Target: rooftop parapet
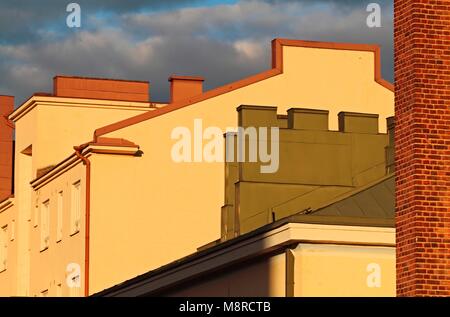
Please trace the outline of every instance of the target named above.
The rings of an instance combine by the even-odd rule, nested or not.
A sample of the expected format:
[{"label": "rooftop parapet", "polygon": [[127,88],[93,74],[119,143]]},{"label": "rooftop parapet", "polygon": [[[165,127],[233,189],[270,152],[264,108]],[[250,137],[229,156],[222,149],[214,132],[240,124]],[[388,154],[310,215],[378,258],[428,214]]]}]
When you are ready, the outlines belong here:
[{"label": "rooftop parapet", "polygon": [[150,100],[149,83],[144,81],[134,81],[111,79],[90,78],[67,76],[54,76],[54,96],[63,97],[68,97],[92,99],[102,99],[126,101],[141,102],[147,102]]},{"label": "rooftop parapet", "polygon": [[288,110],[288,128],[291,129],[319,130],[328,130],[328,119],[329,111],[325,110],[310,109],[300,108],[292,108]]},{"label": "rooftop parapet", "polygon": [[342,132],[359,133],[363,133],[378,134],[378,122],[379,114],[372,114],[352,112],[341,112],[338,114],[339,126],[339,131]]}]

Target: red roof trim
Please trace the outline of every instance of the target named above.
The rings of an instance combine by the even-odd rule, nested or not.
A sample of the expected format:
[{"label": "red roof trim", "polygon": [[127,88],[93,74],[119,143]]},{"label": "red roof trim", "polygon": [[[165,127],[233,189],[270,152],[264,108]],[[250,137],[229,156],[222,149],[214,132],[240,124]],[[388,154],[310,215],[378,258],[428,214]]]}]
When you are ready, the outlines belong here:
[{"label": "red roof trim", "polygon": [[363,51],[373,52],[375,61],[375,76],[374,80],[381,85],[389,90],[394,91],[394,86],[390,83],[381,77],[380,55],[380,49],[378,45],[345,43],[323,42],[308,41],[284,39],[274,39],[272,42],[272,69],[263,72],[237,81],[214,89],[197,96],[179,102],[175,102],[157,110],[140,114],[97,129],[95,130],[93,138],[96,140],[101,136],[121,129],[165,114],[185,107],[223,94],[249,85],[278,75],[283,73],[283,65],[282,46],[289,46],[328,49]]}]

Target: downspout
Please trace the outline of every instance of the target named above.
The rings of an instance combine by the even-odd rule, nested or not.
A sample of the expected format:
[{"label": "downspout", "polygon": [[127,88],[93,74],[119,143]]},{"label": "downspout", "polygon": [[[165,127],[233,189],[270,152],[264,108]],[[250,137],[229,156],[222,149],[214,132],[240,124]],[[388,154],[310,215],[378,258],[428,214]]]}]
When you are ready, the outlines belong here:
[{"label": "downspout", "polygon": [[89,296],[89,258],[90,254],[89,250],[90,242],[89,244],[90,238],[90,185],[91,167],[91,163],[88,158],[81,154],[82,148],[79,146],[74,146],[75,153],[77,157],[81,159],[86,167],[86,193],[85,204],[86,202],[85,209],[85,280],[84,285],[85,297]]}]

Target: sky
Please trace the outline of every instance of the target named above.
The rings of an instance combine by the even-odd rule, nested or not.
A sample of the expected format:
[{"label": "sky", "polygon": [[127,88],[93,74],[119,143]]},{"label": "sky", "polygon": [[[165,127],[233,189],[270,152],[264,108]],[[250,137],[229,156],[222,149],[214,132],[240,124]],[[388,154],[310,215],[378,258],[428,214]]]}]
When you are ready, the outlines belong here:
[{"label": "sky", "polygon": [[[383,77],[393,83],[393,0],[199,0],[195,1],[177,0],[74,0],[81,6],[81,28],[69,28],[66,23],[67,16],[66,7],[72,1],[58,0],[0,0],[0,94],[15,95],[17,107],[35,92],[52,92],[52,78],[56,75],[67,75],[112,78],[149,81],[152,101],[167,101],[169,92],[168,78],[171,74],[205,76],[205,88],[210,89],[268,69],[270,65],[270,43],[275,37],[308,40],[379,44],[381,48]],[[366,12],[367,4],[377,2],[381,7],[381,28],[369,28],[365,22],[370,12]]]}]

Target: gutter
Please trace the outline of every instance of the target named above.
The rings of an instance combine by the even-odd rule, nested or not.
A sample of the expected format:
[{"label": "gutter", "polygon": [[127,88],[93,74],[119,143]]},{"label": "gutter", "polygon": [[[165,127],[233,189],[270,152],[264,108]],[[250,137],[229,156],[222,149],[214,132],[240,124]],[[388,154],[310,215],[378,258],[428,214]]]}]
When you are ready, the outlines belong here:
[{"label": "gutter", "polygon": [[91,163],[88,158],[81,154],[82,148],[81,146],[74,146],[76,156],[80,158],[83,162],[86,167],[86,198],[85,204],[86,202],[85,211],[85,281],[84,285],[85,293],[85,297],[89,296],[89,270],[90,248],[89,250],[90,244],[90,187]]},{"label": "gutter", "polygon": [[14,195],[10,195],[10,196],[3,198],[5,199],[0,199],[0,213],[2,213],[6,208],[11,206],[13,205],[13,201]]}]

